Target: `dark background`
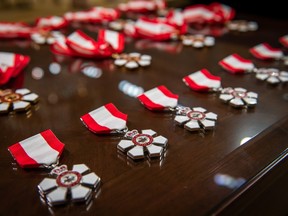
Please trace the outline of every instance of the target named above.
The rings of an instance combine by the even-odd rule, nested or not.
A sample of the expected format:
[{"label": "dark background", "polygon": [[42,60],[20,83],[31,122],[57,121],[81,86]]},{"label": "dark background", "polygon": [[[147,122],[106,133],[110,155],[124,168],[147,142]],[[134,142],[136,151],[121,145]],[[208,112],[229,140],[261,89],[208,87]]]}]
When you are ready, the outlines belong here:
[{"label": "dark background", "polygon": [[[203,0],[189,0],[191,1],[187,1],[187,5],[196,4],[208,4],[214,2],[219,2],[228,5],[232,7],[236,10],[236,14],[239,13],[246,13],[263,16],[264,17],[279,18],[284,19],[282,18],[288,19],[288,10],[286,6],[284,5],[285,1],[275,0],[277,1],[261,1],[257,2],[245,0],[240,1],[224,0],[215,1]],[[287,26],[288,28],[288,24],[287,22]]]},{"label": "dark background", "polygon": [[[63,15],[65,12],[70,11],[81,10],[90,8],[93,6],[116,7],[120,2],[124,2],[124,0],[105,0],[57,0],[0,0],[0,21],[21,21],[30,22],[34,20],[38,17],[48,16],[53,15]],[[245,0],[240,1],[224,0],[220,0],[217,2],[223,3],[232,7],[236,9],[236,19],[239,19],[238,14],[249,14],[271,18],[282,19],[288,19],[288,8],[284,5],[285,1],[280,2],[280,0],[272,1],[266,1],[256,2]],[[177,7],[183,8],[190,5],[195,4],[208,4],[217,1],[209,0],[166,0],[168,7]],[[10,14],[13,13],[13,16]]]}]

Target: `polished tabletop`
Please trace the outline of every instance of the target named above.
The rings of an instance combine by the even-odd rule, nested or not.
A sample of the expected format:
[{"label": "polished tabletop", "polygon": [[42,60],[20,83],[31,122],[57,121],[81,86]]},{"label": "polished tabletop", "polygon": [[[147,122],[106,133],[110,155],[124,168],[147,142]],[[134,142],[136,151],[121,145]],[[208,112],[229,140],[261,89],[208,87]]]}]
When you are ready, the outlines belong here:
[{"label": "polished tabletop", "polygon": [[[0,41],[0,51],[7,51],[28,55],[32,58],[27,68],[17,77],[1,88],[27,88],[40,96],[39,102],[27,113],[14,113],[0,116],[0,135],[1,139],[0,156],[0,192],[1,196],[0,215],[179,215],[197,215],[218,214],[244,191],[257,182],[261,177],[286,156],[288,132],[287,104],[288,98],[287,84],[272,85],[256,79],[254,74],[234,75],[224,70],[218,65],[218,61],[231,54],[236,53],[253,61],[257,67],[274,67],[286,69],[282,62],[257,60],[248,51],[251,47],[263,42],[267,42],[276,47],[281,47],[277,39],[287,33],[287,21],[253,16],[241,16],[258,22],[259,30],[255,32],[230,32],[216,37],[216,46],[199,49],[182,46],[180,42],[155,42],[144,40],[126,40],[125,52],[138,52],[152,56],[152,63],[149,67],[130,70],[113,66],[113,59],[99,60],[55,56],[49,51],[49,47],[36,45],[27,41]],[[18,166],[7,149],[11,145],[43,131],[49,129],[65,144],[65,149],[60,159],[60,164],[66,164],[70,169],[75,164],[85,164],[101,178],[101,188],[94,193],[92,201],[87,204],[71,204],[51,208],[40,199],[37,186],[44,178],[49,176],[49,169],[24,169]],[[81,116],[107,103],[112,103],[122,112],[128,114],[128,129],[151,129],[168,139],[168,146],[163,159],[133,161],[117,150],[117,145],[123,135],[96,135],[89,131],[80,120]],[[190,132],[175,124],[173,112],[152,112],[145,108],[132,93],[123,88],[123,84],[146,91],[160,85],[164,85],[174,93],[179,95],[179,104],[191,107],[202,107],[219,115],[216,127],[213,131],[199,132]],[[182,78],[203,68],[208,69],[212,74],[222,77],[222,87],[241,87],[259,94],[258,103],[254,109],[236,109],[220,101],[218,93],[203,93],[192,91],[183,83]],[[96,38],[98,26],[72,26],[68,31],[79,28]],[[51,73],[49,67],[54,61],[61,65],[61,73]],[[83,64],[99,68],[91,73],[82,73]],[[36,66],[43,70],[44,74],[35,73]]]}]

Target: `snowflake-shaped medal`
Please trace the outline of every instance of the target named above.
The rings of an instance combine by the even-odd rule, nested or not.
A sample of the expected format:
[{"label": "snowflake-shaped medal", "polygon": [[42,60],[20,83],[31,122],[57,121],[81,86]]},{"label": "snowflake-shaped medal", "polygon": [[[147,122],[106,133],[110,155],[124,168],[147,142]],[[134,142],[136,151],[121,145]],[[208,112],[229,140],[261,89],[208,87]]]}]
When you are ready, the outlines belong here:
[{"label": "snowflake-shaped medal", "polygon": [[155,111],[170,111],[176,114],[174,121],[181,125],[185,124],[185,128],[190,131],[201,130],[207,130],[215,128],[215,122],[217,119],[217,115],[211,112],[207,113],[204,108],[198,107],[192,109],[178,104],[178,95],[174,94],[170,91],[164,86],[159,86],[143,93],[142,95],[138,96],[138,98],[143,105],[150,110]]},{"label": "snowflake-shaped medal", "polygon": [[123,30],[125,26],[127,21],[126,20],[118,19],[119,20],[112,21],[108,23],[108,27],[115,31],[121,31]]},{"label": "snowflake-shaped medal", "polygon": [[219,97],[223,102],[228,103],[232,106],[238,108],[250,108],[256,106],[257,102],[258,94],[254,92],[248,92],[246,89],[242,88],[235,88],[227,87],[229,88],[224,88],[221,92],[220,96]]},{"label": "snowflake-shaped medal", "polygon": [[35,43],[40,44],[52,44],[56,42],[56,40],[64,40],[65,37],[61,32],[57,31],[51,31],[39,30],[41,31],[32,34],[31,37],[31,38]]},{"label": "snowflake-shaped medal", "polygon": [[183,45],[190,46],[192,46],[196,48],[201,48],[205,46],[210,47],[215,45],[215,38],[211,36],[206,36],[201,34],[198,34],[194,35],[185,35],[181,36],[182,41]]},{"label": "snowflake-shaped medal", "polygon": [[100,178],[93,172],[83,175],[83,174],[88,172],[89,168],[84,164],[78,164],[73,166],[72,170],[68,170],[66,165],[62,165],[53,169],[51,172],[52,175],[57,175],[56,179],[48,178],[43,179],[38,186],[39,192],[41,196],[46,199],[47,205],[54,206],[67,203],[68,201],[77,202],[89,202],[92,196],[92,189],[100,185]]},{"label": "snowflake-shaped medal", "polygon": [[118,143],[117,148],[121,151],[128,154],[126,155],[128,156],[134,160],[139,159],[143,159],[146,155],[150,158],[161,158],[166,148],[168,141],[168,139],[162,136],[156,136],[156,132],[150,129],[146,129],[148,130],[142,130],[140,134],[137,130],[128,131],[125,135],[126,140],[122,140]]},{"label": "snowflake-shaped medal", "polygon": [[249,31],[256,31],[258,29],[258,25],[257,22],[244,20],[232,20],[230,21],[226,24],[228,29],[232,31],[246,32]]},{"label": "snowflake-shaped medal", "polygon": [[152,59],[150,55],[142,55],[139,53],[134,52],[132,53],[126,54],[124,53],[119,55],[117,54],[113,56],[115,59],[114,64],[119,67],[124,66],[129,69],[134,69],[139,67],[140,66],[145,67],[150,65],[151,63],[151,59]]},{"label": "snowflake-shaped medal", "polygon": [[7,113],[10,111],[14,111],[18,112],[22,111],[26,111],[31,108],[31,103],[37,103],[39,99],[38,95],[25,88],[21,89],[17,89],[16,91],[13,91],[9,89],[4,90],[0,90],[0,113]]},{"label": "snowflake-shaped medal", "polygon": [[191,109],[188,107],[184,107],[180,108],[180,106],[177,110],[176,115],[174,119],[177,124],[182,125],[184,124],[184,128],[185,128],[190,131],[209,130],[214,129],[216,122],[217,118],[217,114],[216,114],[212,112],[207,112],[205,108],[200,107],[196,107]]},{"label": "snowflake-shaped medal", "polygon": [[266,80],[268,83],[273,84],[277,84],[283,82],[287,82],[288,80],[288,72],[284,71],[279,71],[278,69],[274,68],[259,68],[254,70],[256,74],[256,78],[260,80]]}]

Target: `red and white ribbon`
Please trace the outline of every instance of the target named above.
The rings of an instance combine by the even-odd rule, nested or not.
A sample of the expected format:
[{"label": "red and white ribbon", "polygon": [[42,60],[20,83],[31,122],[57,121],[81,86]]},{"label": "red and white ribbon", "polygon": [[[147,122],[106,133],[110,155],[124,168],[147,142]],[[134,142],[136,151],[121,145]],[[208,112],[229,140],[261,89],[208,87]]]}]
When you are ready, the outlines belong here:
[{"label": "red and white ribbon", "polygon": [[187,33],[188,26],[184,19],[183,13],[179,10],[170,10],[165,19],[161,18],[160,17],[160,21],[162,19],[163,22],[173,26],[174,27],[178,30],[180,35]]},{"label": "red and white ribbon", "polygon": [[121,112],[111,103],[109,103],[88,113],[84,115],[80,118],[84,125],[91,131],[95,133],[105,134],[108,133],[113,133],[127,129],[126,124],[128,116],[125,114]]},{"label": "red and white ribbon", "polygon": [[202,69],[187,76],[183,78],[183,82],[193,90],[198,91],[213,91],[219,89],[221,86],[221,78],[217,76],[212,75],[207,69]]},{"label": "red and white ribbon", "polygon": [[154,88],[150,90],[145,92],[141,95],[137,97],[144,106],[150,110],[168,110],[172,108],[175,108],[178,104],[178,95],[174,94],[163,85]]},{"label": "red and white ribbon", "polygon": [[118,8],[120,11],[127,12],[143,13],[155,11],[161,9],[165,9],[166,5],[166,2],[163,0],[151,0],[149,1],[145,0],[131,0],[126,3],[122,3],[118,5]]},{"label": "red and white ribbon", "polygon": [[233,19],[235,16],[235,10],[229,6],[227,5],[216,2],[209,4],[209,8],[215,13],[215,18],[213,19],[217,22],[221,22],[224,23],[228,21]]},{"label": "red and white ribbon", "polygon": [[64,14],[64,18],[68,21],[71,22],[75,21],[80,22],[89,22],[90,20],[90,11],[78,11],[76,12],[68,12]]},{"label": "red and white ribbon", "polygon": [[145,38],[158,41],[169,40],[179,33],[179,32],[176,28],[171,25],[162,22],[156,19],[152,19],[146,18],[139,18],[135,24],[135,30],[136,36],[143,38]]},{"label": "red and white ribbon", "polygon": [[286,36],[283,36],[279,38],[279,42],[284,46],[288,48],[288,35],[284,35]]},{"label": "red and white ribbon", "polygon": [[123,31],[125,34],[126,35],[133,38],[138,38],[139,36],[136,31],[135,24],[135,22],[133,21],[129,21],[125,23],[123,29]]},{"label": "red and white ribbon", "polygon": [[109,22],[113,21],[119,18],[120,14],[119,11],[113,8],[97,7],[93,7],[90,12],[90,22],[98,23]]},{"label": "red and white ribbon", "polygon": [[124,35],[118,32],[109,30],[100,29],[98,33],[98,42],[103,42],[107,43],[111,45],[113,49],[112,53],[108,54],[111,55],[114,53],[121,53],[124,49],[125,40]]},{"label": "red and white ribbon", "polygon": [[121,11],[126,12],[134,12],[143,13],[151,11],[155,11],[156,10],[156,6],[154,2],[150,1],[145,1],[139,0],[137,1],[130,1],[126,3],[122,3],[118,5],[118,9]]},{"label": "red and white ribbon", "polygon": [[64,38],[63,39],[57,40],[50,46],[50,49],[53,53],[62,55],[75,56],[75,54],[73,50],[67,46],[66,41],[68,39]]},{"label": "red and white ribbon", "polygon": [[18,22],[0,22],[0,38],[30,38],[30,34],[33,32],[33,28],[29,27],[27,24]]},{"label": "red and white ribbon", "polygon": [[84,33],[82,31],[78,30],[74,32],[67,37],[60,40],[56,40],[56,41],[51,47],[51,51],[57,54],[61,54],[73,56],[78,56],[90,58],[102,58],[111,57],[115,53],[120,53],[123,51],[125,42],[123,34],[113,31],[108,30],[100,29],[98,35],[98,42]]},{"label": "red and white ribbon", "polygon": [[183,14],[185,22],[190,23],[211,23],[214,21],[215,15],[215,14],[208,6],[200,4],[198,4],[196,5],[190,6],[186,8],[183,10]]},{"label": "red and white ribbon", "polygon": [[13,145],[8,148],[11,154],[17,162],[22,168],[28,168],[43,167],[52,165],[57,163],[59,158],[62,153],[64,149],[65,145],[61,142],[58,139],[51,130],[47,130],[28,138]]},{"label": "red and white ribbon", "polygon": [[275,48],[271,46],[267,43],[264,43],[257,45],[253,47],[249,50],[251,54],[255,57],[259,59],[266,60],[276,59],[280,59],[283,57],[283,53],[280,48]]},{"label": "red and white ribbon", "polygon": [[94,40],[90,37],[81,31],[79,29],[68,36],[66,42],[67,46],[72,49],[75,53],[81,56],[88,57],[93,57],[98,54],[98,45],[95,40]]},{"label": "red and white ribbon", "polygon": [[30,61],[30,57],[25,55],[18,54],[14,54],[14,70],[12,76],[12,77],[16,77],[28,64]]},{"label": "red and white ribbon", "polygon": [[175,25],[176,26],[181,26],[185,24],[185,22],[183,14],[180,10],[173,10],[169,11],[166,17],[168,22],[171,24]]},{"label": "red and white ribbon", "polygon": [[15,77],[25,68],[30,61],[30,57],[19,54],[4,52],[0,52],[0,85],[7,83],[10,79],[10,78]]},{"label": "red and white ribbon", "polygon": [[85,22],[100,23],[109,22],[118,19],[120,14],[119,13],[116,9],[111,8],[97,7],[93,7],[93,8],[87,11],[85,11],[69,12],[65,13],[64,18],[69,21]]},{"label": "red and white ribbon", "polygon": [[64,28],[68,25],[68,21],[65,18],[57,16],[48,16],[50,17],[46,17],[38,18],[36,21],[36,26],[41,28],[46,27],[50,29],[55,30],[59,29]]},{"label": "red and white ribbon", "polygon": [[233,54],[224,58],[223,60],[219,61],[219,65],[223,67],[226,70],[232,73],[235,73],[240,74],[238,73],[252,72],[255,67],[255,66],[251,60],[246,59],[242,57],[237,54]]},{"label": "red and white ribbon", "polygon": [[198,4],[185,8],[183,11],[184,18],[187,23],[224,23],[228,21],[233,19],[235,15],[235,10],[229,6],[219,3],[216,2],[209,5]]}]

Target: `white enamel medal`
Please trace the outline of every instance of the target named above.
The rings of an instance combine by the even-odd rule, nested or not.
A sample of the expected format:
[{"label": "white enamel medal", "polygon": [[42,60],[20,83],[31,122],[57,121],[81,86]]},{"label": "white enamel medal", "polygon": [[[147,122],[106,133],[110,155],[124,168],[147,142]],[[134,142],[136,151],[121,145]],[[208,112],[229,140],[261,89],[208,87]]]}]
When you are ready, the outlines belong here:
[{"label": "white enamel medal", "polygon": [[258,23],[254,21],[240,20],[232,20],[226,23],[227,28],[231,31],[245,32],[252,31],[257,31],[258,29]]},{"label": "white enamel medal", "polygon": [[265,80],[270,84],[277,84],[283,82],[288,82],[288,72],[286,71],[280,71],[279,69],[273,68],[257,68],[259,69],[255,69],[256,77],[258,79],[263,81]]},{"label": "white enamel medal", "polygon": [[39,193],[49,206],[53,206],[65,204],[69,201],[74,202],[87,202],[91,200],[93,189],[97,189],[100,184],[100,178],[94,173],[88,173],[89,169],[85,164],[80,164],[74,165],[71,171],[68,170],[66,165],[58,166],[59,160],[65,146],[62,142],[61,143],[51,130],[47,130],[42,132],[17,143],[9,147],[8,149],[21,168],[43,168],[52,169],[50,175],[57,178],[45,178],[38,184]]},{"label": "white enamel medal", "polygon": [[26,111],[30,109],[31,108],[31,104],[36,104],[39,100],[39,96],[36,94],[31,92],[29,89],[24,88],[22,89],[18,89],[14,91],[13,91],[9,89],[4,90],[0,90],[0,113],[18,112]]},{"label": "white enamel medal", "polygon": [[119,67],[125,66],[125,68],[130,69],[135,69],[141,66],[142,67],[148,67],[151,63],[152,57],[149,55],[142,55],[139,53],[134,52],[132,53],[127,53],[129,54],[124,53],[120,54],[116,54],[112,56],[115,59],[114,64]]},{"label": "white enamel medal", "polygon": [[220,97],[219,95],[220,100],[236,108],[252,108],[256,106],[257,102],[258,94],[254,92],[248,91],[246,89],[242,88],[235,88],[227,87],[229,88],[224,88],[221,92]]},{"label": "white enamel medal", "polygon": [[148,130],[142,130],[140,134],[137,130],[128,131],[124,136],[126,138],[122,140],[118,143],[117,148],[121,151],[127,154],[127,156],[134,160],[141,159],[142,159],[146,156],[150,158],[161,158],[163,155],[166,149],[168,141],[168,139],[162,136],[156,136],[156,132],[150,129],[146,129]]},{"label": "white enamel medal", "polygon": [[84,164],[78,164],[73,166],[72,170],[68,170],[66,165],[62,165],[53,169],[53,170],[49,173],[57,178],[44,178],[38,186],[39,191],[40,195],[44,198],[49,206],[54,206],[58,205],[65,204],[70,201],[73,202],[84,202],[88,203],[92,198],[93,190],[91,189],[96,189],[100,184],[100,178],[93,172],[89,172],[89,168]]},{"label": "white enamel medal", "polygon": [[37,44],[52,44],[56,42],[57,40],[61,40],[63,41],[65,40],[65,36],[59,31],[55,31],[43,30],[40,29],[39,31],[32,34],[31,35],[31,39]]},{"label": "white enamel medal", "polygon": [[197,107],[193,108],[183,107],[184,108],[179,107],[178,109],[177,107],[176,115],[174,120],[177,124],[182,125],[184,125],[184,128],[190,131],[207,130],[212,130],[216,127],[217,114],[211,112],[207,112],[207,110],[201,107]]},{"label": "white enamel medal", "polygon": [[187,46],[191,46],[195,48],[211,47],[215,45],[215,38],[211,36],[207,36],[200,34],[196,34],[194,35],[184,35],[180,36],[180,38],[182,41],[183,45]]}]

